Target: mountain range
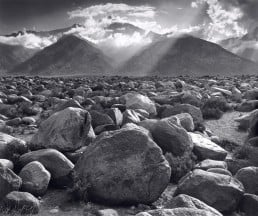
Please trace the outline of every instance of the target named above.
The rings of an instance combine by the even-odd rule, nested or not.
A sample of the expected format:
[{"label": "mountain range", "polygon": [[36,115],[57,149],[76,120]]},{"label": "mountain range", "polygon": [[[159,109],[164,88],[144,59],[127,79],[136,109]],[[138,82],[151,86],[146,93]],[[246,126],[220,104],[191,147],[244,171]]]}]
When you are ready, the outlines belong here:
[{"label": "mountain range", "polygon": [[[51,31],[26,31],[32,34],[42,37],[54,36],[59,38],[56,42],[45,48],[40,50],[30,49],[20,46],[0,44],[0,71],[10,75],[29,75],[52,76],[75,75],[115,75],[138,76],[167,76],[190,75],[196,76],[211,75],[218,75],[227,76],[245,74],[258,74],[258,66],[252,61],[228,51],[226,48],[230,42],[228,41],[222,41],[220,45],[189,35],[183,35],[175,37],[169,37],[152,32],[148,32],[138,27],[128,23],[113,23],[105,28],[108,28],[107,34],[112,34],[117,33],[130,36],[136,33],[150,37],[152,42],[136,50],[132,50],[130,46],[115,52],[107,47],[105,50],[101,47],[75,34],[65,34],[71,30],[84,26],[76,24],[70,27]],[[5,37],[17,37],[25,32],[16,32]],[[124,59],[121,64],[116,64],[120,59]]]},{"label": "mountain range", "polygon": [[226,49],[234,53],[235,54],[253,61],[258,63],[258,26],[251,31],[242,37],[231,38],[224,40],[222,40],[219,44]]}]

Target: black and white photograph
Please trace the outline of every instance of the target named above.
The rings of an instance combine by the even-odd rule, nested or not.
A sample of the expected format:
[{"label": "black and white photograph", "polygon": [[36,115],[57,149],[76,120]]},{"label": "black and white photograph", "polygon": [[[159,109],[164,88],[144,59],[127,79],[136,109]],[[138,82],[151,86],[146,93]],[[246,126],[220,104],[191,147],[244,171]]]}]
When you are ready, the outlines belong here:
[{"label": "black and white photograph", "polygon": [[258,0],[0,0],[0,216],[191,216],[258,216]]}]

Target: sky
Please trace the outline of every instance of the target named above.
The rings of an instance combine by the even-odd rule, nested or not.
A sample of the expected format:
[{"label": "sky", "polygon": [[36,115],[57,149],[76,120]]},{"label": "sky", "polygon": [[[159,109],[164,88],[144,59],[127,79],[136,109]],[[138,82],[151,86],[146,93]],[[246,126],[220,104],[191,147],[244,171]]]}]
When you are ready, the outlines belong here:
[{"label": "sky", "polygon": [[[158,33],[166,33],[170,32],[177,33],[191,33],[214,42],[233,37],[241,37],[253,29],[257,25],[258,17],[258,0],[114,0],[110,1],[100,0],[0,0],[0,36],[25,29],[36,30],[49,30],[66,27],[75,23],[79,23],[85,25],[85,29],[76,29],[76,31],[86,38],[96,42],[108,41],[107,38],[103,38],[105,34],[105,27],[112,22],[127,22],[133,24],[146,30]],[[52,38],[45,38],[44,40],[37,38],[32,39],[37,42],[43,47],[50,44],[56,40]],[[121,35],[117,35],[118,38],[117,42],[131,39]],[[143,40],[138,35],[134,35],[134,41],[141,43]],[[3,42],[6,38],[0,38]]]}]

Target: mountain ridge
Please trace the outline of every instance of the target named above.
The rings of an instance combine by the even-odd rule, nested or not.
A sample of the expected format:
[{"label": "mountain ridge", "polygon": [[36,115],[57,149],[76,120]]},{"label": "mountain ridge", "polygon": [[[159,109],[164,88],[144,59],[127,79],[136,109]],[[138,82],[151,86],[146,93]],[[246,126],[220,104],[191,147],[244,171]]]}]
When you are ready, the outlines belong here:
[{"label": "mountain ridge", "polygon": [[242,58],[232,53],[218,45],[189,35],[185,35],[175,38],[171,38],[156,42],[157,43],[152,44],[146,48],[140,53],[130,59],[118,72],[119,72],[125,75],[131,75],[136,76],[140,74],[143,76],[154,75],[164,76],[179,75],[185,75],[190,74],[195,76],[210,75],[225,75],[248,74],[258,73],[258,66],[254,62]]},{"label": "mountain ridge", "polygon": [[100,75],[108,72],[112,69],[109,63],[109,60],[101,51],[88,41],[83,40],[75,35],[65,35],[55,43],[45,48],[37,53],[31,58],[16,67],[10,71],[10,74],[45,75],[70,75],[72,70],[74,75],[91,75],[92,73]]}]

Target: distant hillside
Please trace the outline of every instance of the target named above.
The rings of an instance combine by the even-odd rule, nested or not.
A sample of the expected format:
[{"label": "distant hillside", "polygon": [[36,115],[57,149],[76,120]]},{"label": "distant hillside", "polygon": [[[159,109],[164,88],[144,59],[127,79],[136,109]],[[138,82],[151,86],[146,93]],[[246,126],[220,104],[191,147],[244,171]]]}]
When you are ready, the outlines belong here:
[{"label": "distant hillside", "polygon": [[33,56],[38,50],[34,49],[29,49],[22,46],[15,45],[11,45],[0,43],[0,72],[3,73],[9,70],[10,70],[18,64],[22,63],[23,62]]},{"label": "distant hillside", "polygon": [[86,75],[107,75],[107,73],[111,71],[111,67],[109,63],[110,60],[98,49],[94,45],[87,41],[81,39],[76,36],[72,35],[68,35],[63,37],[55,43],[50,46],[45,48],[23,63],[19,65],[9,72],[10,74],[21,75],[19,74],[36,75],[77,75],[81,74]]},{"label": "distant hillside", "polygon": [[258,27],[255,28],[247,34],[242,37],[231,38],[224,40],[221,41],[220,44],[223,47],[231,52],[232,52],[244,58],[254,61],[258,63]]},{"label": "distant hillside", "polygon": [[123,67],[119,69],[118,73],[125,75],[138,76],[147,76],[151,75],[166,76],[191,75],[197,76],[208,75],[217,75],[228,76],[240,74],[256,74],[258,71],[258,66],[253,62],[245,59],[233,54],[216,44],[197,38],[187,35],[176,38],[168,38],[152,44],[129,60]]}]

